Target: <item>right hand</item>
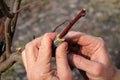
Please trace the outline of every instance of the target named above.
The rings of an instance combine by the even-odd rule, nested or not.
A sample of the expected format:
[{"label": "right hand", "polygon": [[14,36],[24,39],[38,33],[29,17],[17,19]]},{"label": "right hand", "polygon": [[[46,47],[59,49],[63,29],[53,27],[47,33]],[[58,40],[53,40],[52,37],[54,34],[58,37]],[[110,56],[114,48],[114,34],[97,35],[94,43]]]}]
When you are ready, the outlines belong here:
[{"label": "right hand", "polygon": [[97,37],[92,37],[94,36],[87,35],[83,33],[77,32],[70,32],[66,35],[66,39],[69,44],[70,48],[69,50],[71,54],[70,55],[70,61],[72,65],[81,70],[85,71],[87,76],[88,76],[89,80],[115,80],[113,79],[116,74],[116,68],[113,66],[105,46],[104,42],[101,38]]},{"label": "right hand", "polygon": [[54,39],[56,35],[55,33],[46,33],[46,34],[28,43],[27,44],[23,52],[22,53],[22,57],[23,61],[27,74],[28,80],[72,80],[73,78],[71,70],[68,63],[67,56],[67,50],[68,46],[66,42],[61,43],[57,48],[56,51],[56,68],[52,68],[51,57],[52,59],[52,42]]}]

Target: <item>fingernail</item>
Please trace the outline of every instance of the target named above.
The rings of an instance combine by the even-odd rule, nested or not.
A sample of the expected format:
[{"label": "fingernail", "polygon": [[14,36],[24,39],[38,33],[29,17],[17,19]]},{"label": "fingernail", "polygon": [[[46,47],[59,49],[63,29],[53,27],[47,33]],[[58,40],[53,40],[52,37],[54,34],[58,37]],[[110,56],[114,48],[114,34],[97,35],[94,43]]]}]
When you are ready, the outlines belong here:
[{"label": "fingernail", "polygon": [[63,44],[63,49],[66,51],[68,51],[68,43],[67,42],[63,42],[64,46]]}]

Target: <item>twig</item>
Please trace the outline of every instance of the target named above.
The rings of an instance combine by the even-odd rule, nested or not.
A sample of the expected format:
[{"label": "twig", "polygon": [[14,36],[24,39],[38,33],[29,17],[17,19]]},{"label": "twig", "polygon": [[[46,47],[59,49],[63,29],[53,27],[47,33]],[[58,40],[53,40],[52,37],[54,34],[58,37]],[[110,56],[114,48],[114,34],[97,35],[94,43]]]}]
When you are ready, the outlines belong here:
[{"label": "twig", "polygon": [[8,60],[3,61],[5,62],[0,63],[0,71],[1,73],[5,71],[9,68],[17,61],[21,60],[21,57],[19,53],[15,53],[11,54],[9,58],[6,59]]},{"label": "twig", "polygon": [[[15,30],[17,20],[18,14],[19,13],[13,15],[15,16],[11,19],[12,18],[7,18],[5,22],[5,35],[6,49],[6,57],[7,57],[11,56],[9,55],[12,54],[11,50],[11,46],[13,37]],[[15,12],[18,8],[19,10],[19,8],[21,1],[22,0],[15,0],[13,8],[13,12]]]},{"label": "twig", "polygon": [[[18,13],[16,13],[16,15],[15,13],[13,17],[10,17],[7,15],[6,14],[7,18],[5,22],[5,42],[6,48],[5,46],[6,50],[2,56],[0,58],[0,73],[4,72],[5,71],[13,65],[16,61],[20,59],[20,54],[16,53],[12,53],[11,50],[11,46],[13,37],[15,30],[17,20],[18,16]],[[21,0],[16,0],[14,1],[13,12],[17,12],[15,11],[18,10],[20,6]],[[0,1],[4,1],[2,0],[0,0]],[[0,7],[1,9],[1,4]]]},{"label": "twig", "polygon": [[13,14],[9,12],[9,9],[7,5],[4,1],[5,0],[0,0],[0,7],[5,16],[6,16],[10,18],[14,17],[13,16]]},{"label": "twig", "polygon": [[5,49],[6,53],[6,57],[10,57],[9,56],[11,53],[11,38],[10,33],[11,35],[10,28],[11,30],[10,26],[11,20],[10,18],[7,18],[5,22],[5,38],[6,50]]},{"label": "twig", "polygon": [[31,5],[35,3],[38,3],[39,0],[34,0],[36,1],[33,1],[27,4],[21,8],[19,9],[15,12],[13,13],[18,13]]},{"label": "twig", "polygon": [[83,16],[85,16],[86,9],[82,9],[78,15],[70,22],[60,34],[60,35],[57,37],[61,39],[62,38],[67,34],[70,29],[79,19],[80,18]]},{"label": "twig", "polygon": [[[14,17],[10,18],[8,17],[5,22],[5,36],[6,50],[6,57],[9,57],[11,53],[11,47],[13,35],[11,31],[11,21],[13,24],[13,21],[12,21],[14,18],[15,17],[14,25],[15,23],[14,28],[16,25],[16,23],[17,19],[15,14]],[[14,8],[13,12],[14,11],[19,8],[18,7],[18,6],[21,0],[15,0],[15,3],[13,4],[15,4],[13,8]],[[4,3],[3,0],[1,0],[3,3]],[[3,5],[4,6],[6,4]],[[6,6],[7,6],[8,5],[6,5]]]},{"label": "twig", "polygon": [[[67,34],[70,29],[79,19],[80,18],[83,16],[85,16],[86,9],[82,9],[78,15],[76,16],[75,17],[65,28],[54,40],[53,43],[53,51],[55,51],[56,47],[62,42],[64,41],[63,37]],[[61,25],[61,24],[60,23],[60,25]],[[58,27],[59,27],[59,26],[58,25]],[[56,26],[56,28],[57,28],[57,27]]]},{"label": "twig", "polygon": [[6,54],[3,53],[0,57],[0,63],[2,63],[6,58]]},{"label": "twig", "polygon": [[[22,0],[15,0],[13,8],[13,12],[14,14],[15,12],[13,19],[12,18],[11,29],[11,41],[13,39],[14,34],[16,26],[18,15],[18,13],[15,13],[20,7],[21,1]],[[11,42],[11,43],[12,43],[13,42]]]},{"label": "twig", "polygon": [[[85,16],[86,10],[87,9],[82,9],[78,15],[76,16],[75,17],[65,28],[60,34],[58,37],[58,39],[61,39],[67,34],[70,29],[79,19],[80,18],[83,16]],[[84,71],[80,70],[79,71],[85,80],[89,80]],[[59,41],[60,40],[58,40],[58,41]],[[54,43],[55,43],[55,42],[54,41]]]},{"label": "twig", "polygon": [[68,21],[70,20],[66,20],[60,24],[53,29],[52,32],[55,32],[57,29]]}]

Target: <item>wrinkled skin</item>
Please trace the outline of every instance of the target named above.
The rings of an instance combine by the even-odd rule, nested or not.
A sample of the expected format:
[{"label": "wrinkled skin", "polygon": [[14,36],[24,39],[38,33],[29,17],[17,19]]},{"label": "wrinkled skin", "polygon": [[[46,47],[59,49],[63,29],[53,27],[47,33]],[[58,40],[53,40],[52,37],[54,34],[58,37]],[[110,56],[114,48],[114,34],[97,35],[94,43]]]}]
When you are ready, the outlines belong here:
[{"label": "wrinkled skin", "polygon": [[115,80],[113,79],[116,74],[116,70],[114,66],[112,64],[108,53],[103,40],[99,37],[95,37],[78,32],[69,32],[66,37],[66,38],[70,45],[70,62],[72,62],[72,65],[81,70],[85,71],[87,76],[88,76],[89,80]]},{"label": "wrinkled skin", "polygon": [[22,57],[25,67],[25,68],[27,72],[27,76],[29,80],[72,80],[72,73],[69,66],[67,58],[67,46],[68,46],[66,42],[64,42],[61,44],[59,46],[56,50],[56,64],[57,68],[55,69],[52,68],[51,65],[50,61],[52,56],[52,52],[51,48],[52,46],[52,42],[56,35],[55,33],[47,33],[41,37],[38,38],[30,42],[26,45],[25,49],[22,53]]},{"label": "wrinkled skin", "polygon": [[[86,72],[86,74],[89,79],[90,80],[119,80],[120,78],[120,74],[118,70],[113,66],[109,57],[109,55],[104,44],[104,42],[101,38],[97,37],[95,37],[78,32],[70,32],[65,36],[66,42],[61,43],[57,48],[56,51],[56,57],[55,55],[56,61],[56,69],[52,69],[50,61],[52,56],[52,51],[51,46],[52,48],[52,42],[56,35],[55,33],[47,33],[41,37],[38,38],[30,42],[26,45],[25,49],[22,53],[22,57],[25,67],[27,74],[28,79],[31,80],[73,80],[72,72],[69,65],[70,64],[75,67]],[[69,52],[69,57],[68,54],[68,50]],[[68,62],[69,60],[69,64]]]}]

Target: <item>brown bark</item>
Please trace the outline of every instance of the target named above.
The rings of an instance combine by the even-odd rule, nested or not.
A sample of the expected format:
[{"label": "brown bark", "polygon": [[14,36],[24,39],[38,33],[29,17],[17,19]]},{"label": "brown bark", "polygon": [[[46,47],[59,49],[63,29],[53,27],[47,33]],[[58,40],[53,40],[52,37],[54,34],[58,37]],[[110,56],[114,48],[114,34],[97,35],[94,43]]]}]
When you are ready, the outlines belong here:
[{"label": "brown bark", "polygon": [[[1,42],[5,44],[0,45],[0,52],[2,49],[1,47],[4,46],[5,46],[5,51],[1,52],[0,53],[0,73],[4,72],[5,71],[9,68],[17,61],[21,59],[21,55],[15,52],[12,52],[11,49],[12,40],[14,35],[16,25],[18,17],[18,13],[20,12],[16,13],[17,9],[18,11],[20,7],[21,0],[6,0],[6,3],[5,0],[0,0],[0,9],[1,13],[0,18],[0,41],[3,41]],[[10,4],[9,3],[9,7],[7,3],[8,3],[10,2],[14,2],[12,3],[11,4],[12,8],[9,9]]]},{"label": "brown bark", "polygon": [[11,67],[15,62],[21,60],[21,57],[19,53],[15,53],[11,54],[9,58],[6,59],[8,60],[6,60],[1,63],[0,64],[0,71],[1,73],[5,71]]},{"label": "brown bark", "polygon": [[4,37],[4,30],[5,26],[4,25],[5,17],[1,17],[3,18],[0,18],[0,41],[3,41]]}]

